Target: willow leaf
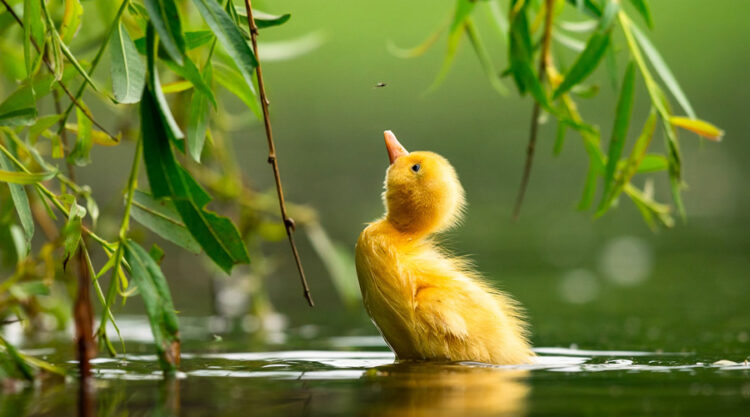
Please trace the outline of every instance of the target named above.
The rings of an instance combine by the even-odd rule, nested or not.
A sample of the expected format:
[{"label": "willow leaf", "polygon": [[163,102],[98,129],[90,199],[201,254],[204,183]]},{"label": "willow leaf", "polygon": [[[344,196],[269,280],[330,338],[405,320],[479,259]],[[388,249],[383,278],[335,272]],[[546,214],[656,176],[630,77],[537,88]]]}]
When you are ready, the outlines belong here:
[{"label": "willow leaf", "polygon": [[612,135],[610,140],[608,157],[604,175],[604,189],[601,202],[599,206],[599,212],[605,208],[607,197],[614,183],[616,170],[626,139],[632,111],[634,97],[635,69],[635,64],[631,61],[628,65],[622,84],[616,110],[614,125]]},{"label": "willow leaf", "polygon": [[183,222],[171,201],[167,199],[155,199],[150,194],[136,190],[131,211],[131,216],[141,224],[163,238],[172,242],[179,246],[184,248],[193,253],[199,253],[201,249],[200,245],[194,239]]},{"label": "willow leaf", "polygon": [[112,32],[110,39],[109,45],[111,64],[110,68],[115,100],[120,103],[135,103],[139,101],[145,84],[146,68],[134,44],[127,31],[121,23],[118,23]]},{"label": "willow leaf", "polygon": [[[196,162],[200,162],[201,158],[201,154],[204,146],[208,124],[209,107],[206,95],[194,90],[189,107],[189,118],[186,137],[188,153]],[[203,78],[208,85],[212,78],[212,67],[209,61],[205,66]]]},{"label": "willow leaf", "polygon": [[184,40],[177,6],[173,0],[144,0],[144,5],[149,16],[150,22],[153,26],[158,34],[161,42],[168,54],[173,60],[181,65],[185,54],[185,40]]},{"label": "willow leaf", "polygon": [[235,263],[249,263],[247,251],[239,233],[230,220],[204,208],[212,199],[176,161],[168,138],[167,128],[157,109],[158,105],[153,92],[148,87],[144,93],[144,98],[141,102],[141,131],[144,142],[144,158],[153,196],[157,198],[170,197],[181,218],[193,237],[200,245],[206,253],[220,268],[229,273]]},{"label": "willow leaf", "polygon": [[[26,240],[26,247],[30,249],[32,240],[34,233],[34,223],[31,212],[28,197],[23,186],[18,184],[10,183],[8,185],[13,203],[23,229]],[[15,172],[10,161],[4,153],[0,153],[0,168],[5,171],[10,172]],[[27,253],[21,255],[27,255]]]},{"label": "willow leaf", "polygon": [[688,116],[693,119],[697,118],[695,113],[690,103],[675,77],[663,58],[645,34],[634,23],[629,24],[635,38],[639,44],[664,83]]},{"label": "willow leaf", "polygon": [[216,36],[219,42],[236,64],[246,83],[251,87],[253,83],[253,73],[257,65],[257,59],[240,31],[232,20],[218,2],[214,0],[193,0],[193,2],[206,23]]},{"label": "willow leaf", "polygon": [[166,279],[158,265],[151,257],[148,252],[129,238],[125,243],[125,258],[131,268],[131,275],[142,297],[151,328],[160,364],[163,370],[170,373],[175,371],[176,365],[179,361],[179,326],[177,316],[174,308]]}]

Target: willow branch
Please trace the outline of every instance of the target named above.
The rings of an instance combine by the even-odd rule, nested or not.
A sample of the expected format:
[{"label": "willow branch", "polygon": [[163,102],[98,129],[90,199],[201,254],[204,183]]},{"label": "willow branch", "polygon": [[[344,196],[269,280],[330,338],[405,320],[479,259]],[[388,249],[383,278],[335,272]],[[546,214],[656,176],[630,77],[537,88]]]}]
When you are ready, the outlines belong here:
[{"label": "willow branch", "polygon": [[[85,116],[91,120],[92,124],[112,138],[116,138],[107,131],[101,124],[96,121],[90,111],[82,105],[61,80],[56,80],[58,84],[63,91],[70,99],[73,104],[83,112]],[[0,0],[14,19],[20,26],[22,28],[24,27],[23,22],[15,12],[5,0]],[[43,53],[42,60],[47,68],[52,73],[54,73],[54,69],[47,56]],[[31,42],[38,53],[42,54],[41,49],[33,37],[30,38]],[[84,86],[86,85],[86,81],[84,80]]]},{"label": "willow branch", "polygon": [[258,53],[257,42],[258,29],[255,23],[252,12],[251,0],[245,0],[245,5],[253,50],[257,61],[256,71],[259,91],[269,152],[268,161],[271,165],[273,170],[279,203],[281,215],[299,274],[305,297],[311,308],[314,304],[301,262],[299,254],[294,239],[293,233],[295,228],[295,224],[292,218],[288,216],[284,199],[283,191],[271,126],[268,108],[269,104],[264,85],[260,60]]},{"label": "willow branch", "polygon": [[[519,190],[517,197],[513,214],[513,219],[518,220],[528,184],[530,176],[534,155],[539,125],[540,106],[539,102],[535,100],[533,105],[531,121],[530,134],[527,149],[527,155],[523,173]],[[554,0],[545,0],[545,23],[541,49],[538,76],[541,85],[544,82],[546,69],[551,60],[550,50],[552,25],[554,14]]]}]

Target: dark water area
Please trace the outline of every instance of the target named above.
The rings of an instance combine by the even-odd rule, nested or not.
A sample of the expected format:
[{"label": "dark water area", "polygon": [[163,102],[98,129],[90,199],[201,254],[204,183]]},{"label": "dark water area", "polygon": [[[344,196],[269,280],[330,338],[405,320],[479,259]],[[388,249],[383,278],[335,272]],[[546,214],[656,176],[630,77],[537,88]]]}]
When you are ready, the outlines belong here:
[{"label": "dark water area", "polygon": [[[231,415],[281,416],[509,416],[576,415],[704,415],[745,416],[750,406],[750,363],[730,361],[718,353],[582,349],[578,347],[537,347],[534,364],[514,366],[493,366],[477,363],[397,363],[379,335],[320,337],[326,330],[309,327],[290,329],[284,334],[269,334],[262,340],[248,340],[247,336],[216,335],[197,329],[215,327],[206,319],[187,319],[188,330],[180,371],[172,377],[163,377],[148,342],[130,343],[125,354],[115,359],[102,357],[94,360],[94,374],[87,406],[81,407],[78,382],[72,379],[65,382],[42,381],[33,386],[7,387],[0,400],[0,416],[208,416]],[[131,339],[148,338],[148,323],[136,318],[124,318],[119,325]],[[66,347],[28,351],[74,369],[75,361],[64,360]]]}]

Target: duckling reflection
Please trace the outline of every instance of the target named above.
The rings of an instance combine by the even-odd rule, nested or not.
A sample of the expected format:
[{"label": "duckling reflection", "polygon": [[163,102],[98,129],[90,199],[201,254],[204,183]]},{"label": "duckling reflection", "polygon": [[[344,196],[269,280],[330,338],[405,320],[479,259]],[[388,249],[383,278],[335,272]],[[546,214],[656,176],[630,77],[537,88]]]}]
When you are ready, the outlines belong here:
[{"label": "duckling reflection", "polygon": [[368,384],[369,392],[367,400],[369,406],[362,416],[428,416],[432,417],[449,416],[486,416],[525,415],[527,407],[526,403],[530,388],[524,379],[529,375],[527,370],[501,368],[483,365],[472,365],[453,363],[401,362],[369,369],[363,378]]}]

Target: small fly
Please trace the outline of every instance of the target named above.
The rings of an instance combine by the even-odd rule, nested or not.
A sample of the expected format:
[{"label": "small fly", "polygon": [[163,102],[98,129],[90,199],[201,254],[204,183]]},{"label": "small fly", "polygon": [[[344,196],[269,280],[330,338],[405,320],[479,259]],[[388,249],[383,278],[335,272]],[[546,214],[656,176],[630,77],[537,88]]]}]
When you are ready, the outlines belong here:
[{"label": "small fly", "polygon": [[387,86],[388,85],[384,82],[379,82],[373,87],[378,88],[382,88]]}]

